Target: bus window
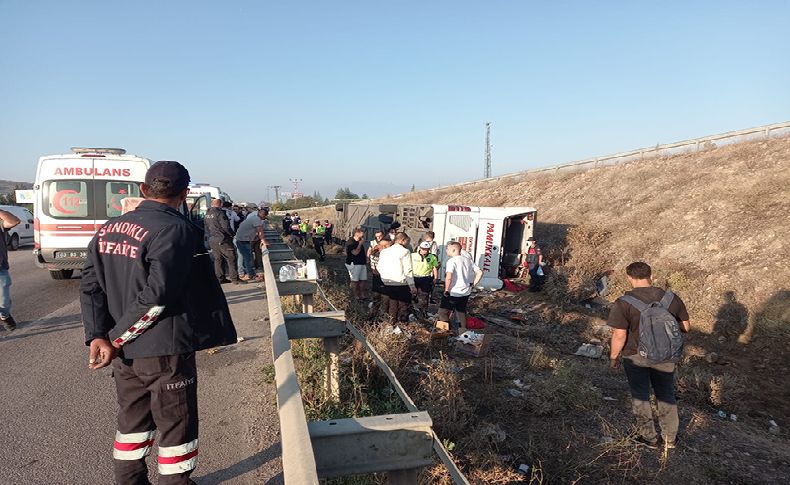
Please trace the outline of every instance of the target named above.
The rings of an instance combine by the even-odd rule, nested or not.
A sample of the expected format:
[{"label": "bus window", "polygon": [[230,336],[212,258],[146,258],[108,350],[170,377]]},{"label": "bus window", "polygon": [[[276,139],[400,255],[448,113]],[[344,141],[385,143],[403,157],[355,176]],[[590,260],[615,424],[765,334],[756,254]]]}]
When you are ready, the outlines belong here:
[{"label": "bus window", "polygon": [[89,196],[89,185],[87,181],[77,180],[63,180],[59,181],[46,181],[43,188],[44,194],[44,206],[48,215],[54,218],[67,219],[80,219],[93,218],[92,211],[88,204]]}]

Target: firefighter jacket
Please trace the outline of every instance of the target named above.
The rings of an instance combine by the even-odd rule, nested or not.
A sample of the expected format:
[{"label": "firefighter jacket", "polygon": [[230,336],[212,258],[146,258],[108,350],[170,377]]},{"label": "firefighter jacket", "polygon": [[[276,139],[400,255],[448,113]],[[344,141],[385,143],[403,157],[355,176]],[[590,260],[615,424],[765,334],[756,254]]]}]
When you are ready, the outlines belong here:
[{"label": "firefighter jacket", "polygon": [[110,220],[101,227],[89,244],[87,261],[83,269],[80,287],[80,301],[87,345],[95,338],[108,339],[121,346],[123,358],[136,358],[175,355],[237,342],[236,333],[224,294],[212,271],[212,263],[203,246],[203,232],[177,211],[161,203],[148,200],[142,202],[135,210]]},{"label": "firefighter jacket", "polygon": [[234,234],[228,217],[226,213],[222,208],[212,207],[207,212],[205,218],[205,229],[209,236],[209,241],[215,242],[232,244]]}]

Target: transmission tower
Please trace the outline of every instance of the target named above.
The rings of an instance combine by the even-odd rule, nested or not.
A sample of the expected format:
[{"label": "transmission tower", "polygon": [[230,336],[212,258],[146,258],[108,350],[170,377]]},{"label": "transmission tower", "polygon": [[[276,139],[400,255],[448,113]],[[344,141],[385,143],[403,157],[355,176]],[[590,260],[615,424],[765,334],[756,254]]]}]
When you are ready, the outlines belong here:
[{"label": "transmission tower", "polygon": [[486,136],[485,159],[484,178],[491,178],[491,155],[490,132],[490,122],[486,122]]},{"label": "transmission tower", "polygon": [[290,179],[289,179],[293,186],[292,197],[293,199],[297,199],[301,197],[302,195],[300,191],[299,190],[299,184],[304,180],[300,178],[292,178]]}]

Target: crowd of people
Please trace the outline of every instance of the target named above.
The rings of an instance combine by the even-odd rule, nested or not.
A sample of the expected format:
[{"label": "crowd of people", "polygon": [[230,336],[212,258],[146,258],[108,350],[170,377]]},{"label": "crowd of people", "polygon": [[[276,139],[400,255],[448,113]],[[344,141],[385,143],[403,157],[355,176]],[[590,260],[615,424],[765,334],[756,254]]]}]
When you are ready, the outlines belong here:
[{"label": "crowd of people", "polygon": [[320,261],[324,261],[326,256],[325,246],[332,244],[333,232],[334,227],[329,220],[320,221],[316,220],[311,223],[310,219],[303,219],[296,213],[286,213],[282,221],[283,233],[289,240],[291,244],[303,247],[307,244],[308,239],[312,239],[312,243],[314,248],[318,254]]},{"label": "crowd of people", "polygon": [[[427,231],[419,241],[412,242],[408,234],[392,229],[388,231],[377,230],[372,241],[365,241],[365,231],[358,227],[345,245],[345,266],[348,271],[352,293],[356,300],[370,300],[371,317],[381,317],[394,324],[405,323],[418,316],[424,318],[428,316],[428,307],[433,303],[434,289],[440,280],[439,248],[432,231]],[[453,241],[446,245],[446,253],[449,258],[445,266],[442,296],[439,302],[438,319],[450,323],[452,316],[458,321],[457,333],[466,332],[466,307],[473,287],[478,284],[483,274],[466,251],[462,251],[460,243]],[[368,279],[370,279],[370,293],[368,289]]]},{"label": "crowd of people", "polygon": [[205,228],[208,239],[209,245],[214,255],[214,267],[215,275],[221,283],[243,284],[247,282],[258,282],[263,281],[263,276],[259,275],[257,270],[262,268],[261,246],[267,244],[264,235],[264,222],[268,217],[268,209],[264,208],[251,209],[235,206],[228,202],[224,202],[220,199],[213,199],[211,207],[205,217]]}]

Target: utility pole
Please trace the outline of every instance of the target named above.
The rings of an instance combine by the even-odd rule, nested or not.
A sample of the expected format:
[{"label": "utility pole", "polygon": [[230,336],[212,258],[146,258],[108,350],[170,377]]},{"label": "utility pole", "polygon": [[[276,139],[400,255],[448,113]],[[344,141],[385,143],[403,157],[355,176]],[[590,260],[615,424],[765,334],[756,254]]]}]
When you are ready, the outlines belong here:
[{"label": "utility pole", "polygon": [[[280,201],[280,190],[281,186],[279,185],[275,185],[271,186],[267,186],[267,199],[269,196],[268,188],[274,189],[275,193],[275,202],[279,203]],[[268,201],[271,202],[271,201],[272,200]]]},{"label": "utility pole", "polygon": [[491,178],[491,156],[490,133],[490,128],[491,122],[486,122],[486,136],[485,159],[484,178]]}]

